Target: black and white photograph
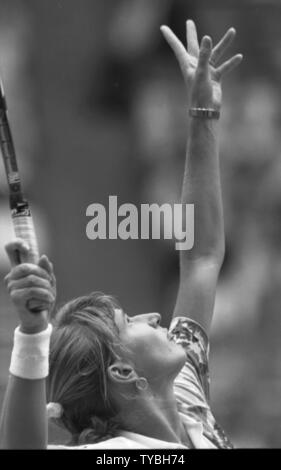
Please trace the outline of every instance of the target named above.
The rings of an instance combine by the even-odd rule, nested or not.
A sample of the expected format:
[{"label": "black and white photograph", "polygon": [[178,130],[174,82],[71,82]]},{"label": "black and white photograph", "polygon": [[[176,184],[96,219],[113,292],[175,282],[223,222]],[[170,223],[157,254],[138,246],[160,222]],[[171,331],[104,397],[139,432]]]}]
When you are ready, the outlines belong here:
[{"label": "black and white photograph", "polygon": [[182,467],[205,450],[281,449],[281,0],[0,0],[0,450],[95,450],[95,465],[171,464]]}]

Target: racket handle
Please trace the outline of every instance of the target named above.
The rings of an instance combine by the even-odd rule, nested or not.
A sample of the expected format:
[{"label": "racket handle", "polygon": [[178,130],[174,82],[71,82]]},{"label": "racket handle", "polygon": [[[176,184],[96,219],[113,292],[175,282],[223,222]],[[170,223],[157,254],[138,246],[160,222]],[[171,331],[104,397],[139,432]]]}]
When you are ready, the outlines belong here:
[{"label": "racket handle", "polygon": [[33,221],[31,216],[17,216],[13,218],[13,224],[16,237],[23,239],[27,243],[29,247],[28,257],[28,261],[31,263],[37,264],[39,259],[39,253],[38,248]]},{"label": "racket handle", "polygon": [[[29,247],[28,257],[28,261],[31,263],[37,264],[39,259],[39,254],[36,236],[32,218],[31,215],[13,216],[13,224],[16,237],[23,239],[27,243]],[[38,303],[36,300],[31,299],[28,303],[27,308],[33,313],[38,313],[44,310]],[[19,255],[19,262],[23,262],[22,261]]]}]

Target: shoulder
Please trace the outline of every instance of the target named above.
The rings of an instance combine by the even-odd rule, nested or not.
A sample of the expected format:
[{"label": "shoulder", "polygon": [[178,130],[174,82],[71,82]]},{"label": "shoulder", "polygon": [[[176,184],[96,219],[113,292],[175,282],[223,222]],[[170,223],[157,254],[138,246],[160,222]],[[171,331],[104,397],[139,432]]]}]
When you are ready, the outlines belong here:
[{"label": "shoulder", "polygon": [[203,433],[217,448],[228,448],[232,446],[223,431],[217,423],[210,408],[209,397],[209,385],[210,387],[208,356],[209,352],[209,343],[207,335],[202,326],[193,320],[185,317],[175,317],[171,323],[170,332],[174,340],[184,348],[186,353],[186,361],[184,366],[174,382],[174,391],[177,402],[179,412],[183,414],[186,418],[191,418],[203,425]]},{"label": "shoulder", "polygon": [[174,341],[179,344],[184,348],[186,355],[186,361],[184,366],[174,383],[175,391],[181,395],[184,394],[185,402],[189,396],[193,405],[205,407],[208,406],[209,396],[209,366],[208,361],[209,347],[209,343],[207,335],[203,328],[195,321],[185,317],[177,317],[172,320],[170,328],[170,333]]},{"label": "shoulder", "polygon": [[195,321],[185,317],[177,317],[172,320],[170,327],[170,333],[176,343],[181,344],[185,350],[187,354],[191,354],[196,362],[203,364],[208,360],[209,348],[209,342],[208,337],[205,331],[201,325]]}]

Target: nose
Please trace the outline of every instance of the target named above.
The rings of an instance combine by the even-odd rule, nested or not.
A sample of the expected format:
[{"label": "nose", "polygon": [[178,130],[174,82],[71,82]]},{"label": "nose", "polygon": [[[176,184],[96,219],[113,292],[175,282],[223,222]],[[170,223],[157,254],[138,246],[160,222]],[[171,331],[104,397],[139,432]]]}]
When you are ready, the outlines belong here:
[{"label": "nose", "polygon": [[155,327],[159,326],[161,321],[161,316],[159,313],[155,312],[150,312],[152,313],[148,313],[137,315],[133,317],[134,321],[146,322],[151,325]]}]

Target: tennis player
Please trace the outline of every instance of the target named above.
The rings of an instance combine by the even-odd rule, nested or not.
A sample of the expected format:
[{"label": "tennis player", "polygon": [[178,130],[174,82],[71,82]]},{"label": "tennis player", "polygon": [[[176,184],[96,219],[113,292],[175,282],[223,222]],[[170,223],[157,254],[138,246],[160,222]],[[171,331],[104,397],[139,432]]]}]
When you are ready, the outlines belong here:
[{"label": "tennis player", "polygon": [[[213,49],[210,37],[204,36],[199,47],[195,25],[192,21],[187,21],[187,50],[166,25],[161,28],[179,63],[186,85],[186,112],[190,114],[189,121],[187,154],[182,193],[182,204],[195,204],[195,243],[192,251],[180,251],[180,284],[172,321],[169,331],[161,326],[160,313],[148,313],[131,317],[110,297],[97,292],[68,302],[58,312],[52,326],[49,317],[55,301],[55,279],[52,266],[45,255],[40,258],[38,266],[28,262],[28,247],[20,239],[8,244],[6,248],[13,266],[5,281],[21,323],[15,331],[8,384],[2,412],[1,429],[1,448],[125,449],[133,448],[230,448],[231,444],[213,417],[209,404],[208,339],[214,305],[216,286],[224,255],[224,234],[219,165],[218,140],[222,96],[221,79],[241,62],[242,56],[236,55],[224,62],[220,60],[236,35],[232,27]],[[71,440],[68,446],[48,446],[47,414],[71,433]],[[45,311],[33,315],[28,309],[28,302],[31,298],[40,301]],[[20,250],[22,259],[27,261],[16,266],[15,250]]]}]

